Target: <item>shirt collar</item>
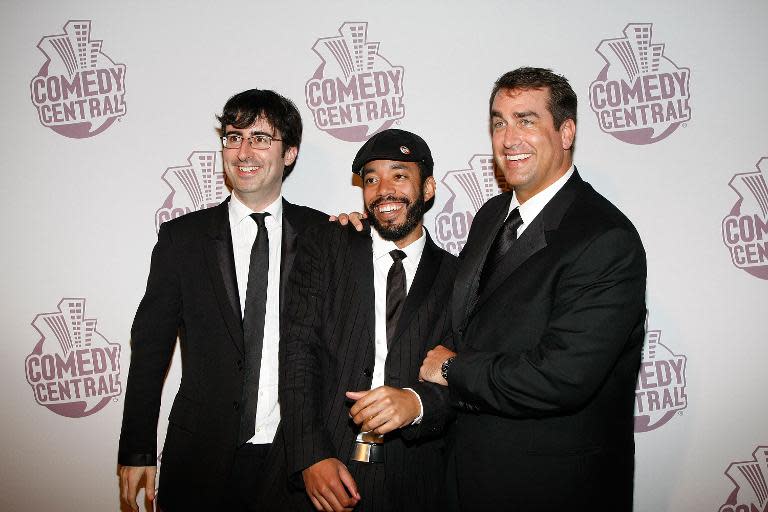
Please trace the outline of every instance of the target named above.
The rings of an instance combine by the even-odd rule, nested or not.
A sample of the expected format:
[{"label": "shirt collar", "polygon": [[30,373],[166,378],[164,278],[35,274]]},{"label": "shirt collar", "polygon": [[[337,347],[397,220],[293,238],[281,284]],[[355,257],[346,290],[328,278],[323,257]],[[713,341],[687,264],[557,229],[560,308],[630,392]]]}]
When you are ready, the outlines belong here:
[{"label": "shirt collar", "polygon": [[[373,259],[376,260],[386,255],[388,256],[390,251],[400,248],[392,241],[384,240],[374,227],[370,229],[372,239]],[[422,253],[426,243],[426,238],[423,226],[421,228],[421,235],[418,239],[407,246],[401,249],[406,255],[406,260],[415,261]]]},{"label": "shirt collar", "polygon": [[261,212],[255,212],[241,202],[235,193],[230,194],[229,211],[230,224],[234,226],[239,224],[245,219],[249,217],[251,213],[260,213],[265,212],[269,213],[272,220],[280,226],[282,223],[282,209],[283,211],[282,195],[280,194],[276,200],[271,203]]},{"label": "shirt collar", "polygon": [[509,209],[510,212],[518,206],[520,215],[524,225],[530,224],[556,194],[565,184],[572,175],[575,167],[571,165],[567,172],[557,180],[546,188],[527,200],[524,204],[520,204],[514,191]]}]

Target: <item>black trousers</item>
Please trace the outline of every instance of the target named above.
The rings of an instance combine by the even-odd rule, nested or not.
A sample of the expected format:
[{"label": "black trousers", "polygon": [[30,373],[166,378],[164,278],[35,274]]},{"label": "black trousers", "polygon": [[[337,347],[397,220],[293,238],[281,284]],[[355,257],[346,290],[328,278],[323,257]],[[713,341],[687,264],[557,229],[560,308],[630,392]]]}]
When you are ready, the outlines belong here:
[{"label": "black trousers", "polygon": [[253,444],[247,443],[237,449],[231,475],[226,488],[226,496],[223,497],[227,505],[225,510],[236,512],[253,512],[261,510],[258,495],[261,481],[265,478],[264,471],[264,464],[272,444]]}]

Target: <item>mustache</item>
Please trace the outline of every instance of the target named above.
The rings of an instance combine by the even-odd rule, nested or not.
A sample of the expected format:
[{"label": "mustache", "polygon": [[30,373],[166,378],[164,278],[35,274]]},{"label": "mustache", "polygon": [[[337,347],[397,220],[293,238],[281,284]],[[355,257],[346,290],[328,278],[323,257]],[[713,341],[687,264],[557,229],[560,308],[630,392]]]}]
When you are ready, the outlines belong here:
[{"label": "mustache", "polygon": [[391,194],[389,195],[380,197],[371,202],[368,207],[369,209],[373,209],[383,203],[388,202],[400,202],[404,203],[406,207],[410,206],[411,202],[407,197],[403,196],[396,196]]}]

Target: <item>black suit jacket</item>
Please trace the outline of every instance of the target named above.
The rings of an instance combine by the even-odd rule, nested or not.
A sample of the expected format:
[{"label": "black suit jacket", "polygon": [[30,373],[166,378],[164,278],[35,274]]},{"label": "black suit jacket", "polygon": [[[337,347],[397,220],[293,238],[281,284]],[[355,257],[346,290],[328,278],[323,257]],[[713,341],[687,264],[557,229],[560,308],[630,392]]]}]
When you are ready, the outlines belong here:
[{"label": "black suit jacket", "polygon": [[[244,381],[244,341],[229,221],[227,200],[218,206],[184,215],[161,226],[153,253],[146,293],[139,306],[131,331],[132,343],[131,363],[127,385],[118,459],[119,464],[136,466],[155,465],[157,452],[156,439],[162,387],[178,335],[182,362],[182,380],[170,413],[160,475],[159,505],[169,510],[215,509],[222,499],[224,484],[230,472],[237,441]],[[281,289],[285,284],[295,257],[297,240],[309,225],[327,222],[327,216],[315,210],[283,201]]]},{"label": "black suit jacket", "polygon": [[[371,389],[375,350],[374,273],[372,258],[372,240],[368,231],[359,233],[350,228],[331,225],[313,229],[312,234],[303,238],[288,290],[287,305],[282,326],[280,397],[289,473],[295,482],[302,483],[301,471],[324,458],[337,458],[347,465],[355,478],[364,501],[355,510],[427,510],[440,488],[444,473],[441,432],[450,413],[446,388],[418,381],[419,369],[427,351],[438,343],[445,342],[450,333],[449,302],[456,266],[455,257],[437,247],[429,235],[415,276],[402,310],[394,340],[388,352],[385,368],[385,384],[394,387],[411,387],[420,395],[424,408],[423,420],[419,425],[406,427],[385,435],[385,464],[349,463],[359,428],[347,416],[351,403],[344,395],[345,391]],[[297,506],[312,508],[306,496],[301,496]]]},{"label": "black suit jacket", "polygon": [[631,510],[634,454],[633,433],[634,390],[644,336],[646,261],[640,238],[628,219],[575,173],[516,241],[481,295],[477,296],[478,277],[491,243],[508,210],[512,194],[503,194],[488,201],[476,215],[461,260],[453,297],[453,323],[458,356],[449,371],[449,389],[459,412],[455,428],[456,483],[462,510]]}]

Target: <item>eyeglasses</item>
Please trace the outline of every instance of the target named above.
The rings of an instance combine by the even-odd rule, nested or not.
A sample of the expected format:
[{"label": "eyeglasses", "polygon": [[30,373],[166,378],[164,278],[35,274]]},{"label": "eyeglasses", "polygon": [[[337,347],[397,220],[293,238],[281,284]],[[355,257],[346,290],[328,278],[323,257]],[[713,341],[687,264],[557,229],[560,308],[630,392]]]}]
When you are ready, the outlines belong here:
[{"label": "eyeglasses", "polygon": [[221,137],[223,147],[227,149],[236,149],[240,148],[244,139],[249,141],[251,148],[258,150],[265,150],[270,148],[273,141],[282,141],[282,139],[275,138],[266,134],[255,134],[249,137],[244,137],[239,134],[229,134]]}]

